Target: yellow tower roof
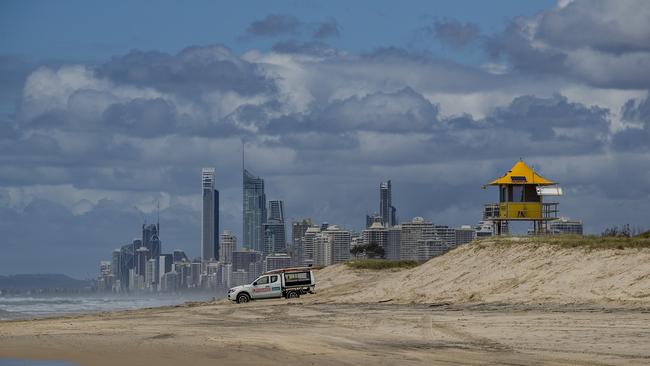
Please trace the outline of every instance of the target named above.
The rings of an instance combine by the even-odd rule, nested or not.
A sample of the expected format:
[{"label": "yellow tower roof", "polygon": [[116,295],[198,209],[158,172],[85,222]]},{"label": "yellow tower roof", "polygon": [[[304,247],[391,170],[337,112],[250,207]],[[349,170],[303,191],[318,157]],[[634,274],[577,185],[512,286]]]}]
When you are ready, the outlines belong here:
[{"label": "yellow tower roof", "polygon": [[551,185],[556,184],[556,183],[542,177],[520,160],[503,176],[487,184],[490,185],[497,185],[520,184]]}]

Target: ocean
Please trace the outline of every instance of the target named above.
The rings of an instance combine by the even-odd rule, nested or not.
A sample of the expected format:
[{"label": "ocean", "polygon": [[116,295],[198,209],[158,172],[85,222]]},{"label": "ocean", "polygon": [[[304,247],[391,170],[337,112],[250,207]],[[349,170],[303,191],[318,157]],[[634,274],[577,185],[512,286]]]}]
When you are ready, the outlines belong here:
[{"label": "ocean", "polygon": [[145,297],[141,296],[65,296],[0,296],[0,320],[55,316],[60,315],[68,315],[109,311],[135,309],[175,305],[190,301],[200,301],[213,299],[214,294],[186,294],[174,296],[170,295]]}]

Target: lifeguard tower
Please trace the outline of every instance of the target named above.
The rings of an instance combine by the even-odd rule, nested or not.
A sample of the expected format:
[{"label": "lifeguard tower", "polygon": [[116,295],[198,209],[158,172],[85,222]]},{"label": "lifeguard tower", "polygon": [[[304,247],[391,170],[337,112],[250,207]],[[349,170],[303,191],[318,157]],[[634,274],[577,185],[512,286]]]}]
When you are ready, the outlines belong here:
[{"label": "lifeguard tower", "polygon": [[558,202],[542,202],[545,196],[561,196],[563,192],[561,188],[554,182],[542,177],[520,160],[503,176],[483,186],[499,186],[499,203],[485,204],[483,220],[492,222],[495,235],[508,234],[509,221],[533,221],[533,234],[544,234],[548,232],[548,222],[558,219]]}]

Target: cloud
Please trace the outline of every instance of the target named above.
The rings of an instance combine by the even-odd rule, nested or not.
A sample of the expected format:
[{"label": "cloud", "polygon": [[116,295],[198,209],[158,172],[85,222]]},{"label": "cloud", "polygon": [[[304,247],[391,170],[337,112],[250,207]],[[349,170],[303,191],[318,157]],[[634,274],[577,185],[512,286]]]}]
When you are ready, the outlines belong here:
[{"label": "cloud", "polygon": [[273,81],[264,77],[258,67],[233,54],[231,50],[223,46],[216,45],[200,47],[187,47],[175,55],[153,51],[145,52],[136,50],[119,57],[115,57],[108,62],[101,65],[95,70],[98,77],[108,79],[114,82],[123,83],[143,87],[151,87],[164,92],[180,93],[186,95],[194,95],[212,90],[233,91],[243,95],[257,94],[261,92],[272,92],[275,86]]},{"label": "cloud", "polygon": [[650,91],[645,99],[631,99],[626,102],[621,109],[621,113],[624,120],[633,124],[633,125],[617,133],[614,137],[614,146],[618,149],[624,151],[638,151],[645,152],[650,151]]},{"label": "cloud", "polygon": [[316,25],[318,26],[316,28],[313,32],[311,36],[315,39],[336,38],[340,37],[340,34],[338,22],[333,18]]},{"label": "cloud", "polygon": [[248,34],[254,36],[262,36],[273,37],[275,36],[297,34],[301,26],[301,21],[295,16],[283,14],[267,15],[264,19],[254,21],[248,26],[247,31]]},{"label": "cloud", "polygon": [[594,1],[576,0],[541,12],[533,17],[521,17],[512,21],[501,34],[486,38],[486,49],[493,58],[506,57],[515,69],[528,73],[551,74],[560,75],[587,84],[599,87],[630,89],[645,89],[650,83],[650,74],[646,72],[650,62],[650,10],[643,1],[628,1],[624,5],[606,1]]},{"label": "cloud", "polygon": [[[241,232],[241,146],[246,141],[246,166],[266,179],[267,198],[284,199],[289,218],[310,217],[360,230],[366,213],[377,210],[377,182],[393,178],[395,203],[402,221],[420,215],[441,224],[470,224],[481,219],[481,205],[495,198],[479,186],[506,171],[520,156],[550,178],[560,181],[568,192],[561,202],[562,214],[586,219],[588,231],[597,232],[619,218],[640,226],[646,215],[636,201],[648,198],[648,89],[624,89],[644,82],[636,66],[643,65],[643,47],[631,41],[616,48],[614,37],[607,42],[585,40],[582,48],[559,42],[541,22],[552,11],[565,17],[562,7],[517,20],[487,42],[499,66],[482,68],[450,61],[430,52],[387,46],[359,54],[337,49],[312,36],[320,23],[300,23],[295,34],[287,30],[269,51],[251,49],[240,55],[221,45],[192,46],[175,53],[136,50],[101,62],[38,66],[13,82],[11,104],[17,112],[0,117],[0,229],[16,256],[2,258],[5,271],[18,270],[20,257],[56,246],[58,262],[74,254],[90,258],[85,271],[95,272],[96,261],[107,258],[111,249],[137,236],[142,213],[149,214],[160,199],[164,247],[168,249],[180,247],[195,255],[199,247],[200,195],[196,188],[202,166],[215,166],[221,196],[223,228]],[[440,25],[440,34],[458,45],[476,43],[471,25],[448,20]],[[616,218],[597,215],[590,211],[615,206]],[[44,223],[21,238],[34,224],[32,217]],[[43,261],[42,268],[64,268]],[[87,238],[96,238],[90,249]]]},{"label": "cloud", "polygon": [[428,30],[435,38],[444,44],[456,49],[462,48],[479,38],[480,34],[479,27],[473,23],[462,23],[456,20],[444,20],[442,21],[436,21]]},{"label": "cloud", "polygon": [[329,38],[338,38],[340,35],[340,27],[336,19],[330,18],[324,21],[311,23],[304,22],[292,15],[284,14],[271,14],[260,20],[253,21],[246,29],[246,37],[262,37],[299,36],[309,31],[313,40],[321,40]]},{"label": "cloud", "polygon": [[291,54],[306,55],[320,57],[331,57],[337,55],[337,50],[333,48],[325,43],[318,41],[311,41],[303,42],[296,40],[289,40],[276,43],[272,46],[272,50],[278,53]]}]

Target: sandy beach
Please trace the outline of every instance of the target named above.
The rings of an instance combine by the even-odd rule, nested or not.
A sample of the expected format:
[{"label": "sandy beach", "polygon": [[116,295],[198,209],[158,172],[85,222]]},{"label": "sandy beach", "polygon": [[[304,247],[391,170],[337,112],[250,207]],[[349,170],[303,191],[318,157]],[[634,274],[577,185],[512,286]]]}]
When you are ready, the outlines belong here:
[{"label": "sandy beach", "polygon": [[195,365],[331,365],[335,364],[412,365],[490,364],[533,365],[646,365],[650,360],[650,309],[591,307],[587,306],[471,305],[314,304],[272,300],[241,305],[223,303],[88,315],[74,317],[4,322],[0,324],[0,358],[61,359],[84,365],[176,365],[184,363]]},{"label": "sandy beach", "polygon": [[509,243],[483,243],[459,248],[412,269],[374,271],[352,269],[342,263],[317,271],[317,293],[292,300],[267,300],[238,305],[222,300],[209,303],[188,303],[178,306],[65,317],[0,322],[0,358],[52,359],[65,360],[81,365],[343,365],[644,365],[650,364],[650,252],[649,248],[591,250],[580,248],[565,248],[513,240]]}]

